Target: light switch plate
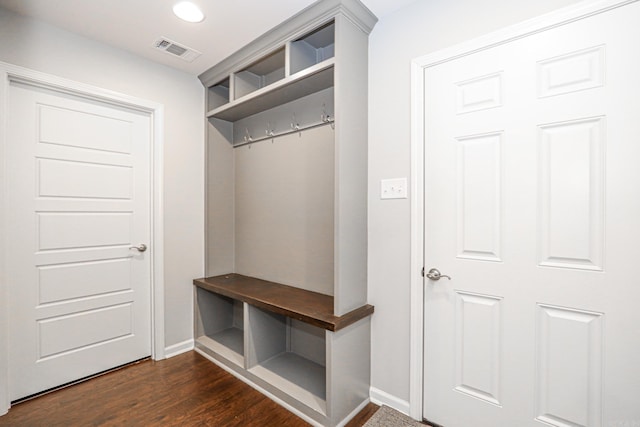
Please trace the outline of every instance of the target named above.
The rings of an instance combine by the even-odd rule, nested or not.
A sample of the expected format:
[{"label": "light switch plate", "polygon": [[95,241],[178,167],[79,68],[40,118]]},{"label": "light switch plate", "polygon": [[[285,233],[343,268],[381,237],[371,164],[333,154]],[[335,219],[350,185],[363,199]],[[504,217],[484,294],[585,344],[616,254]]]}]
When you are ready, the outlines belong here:
[{"label": "light switch plate", "polygon": [[405,176],[404,178],[386,179],[381,180],[381,199],[403,199],[407,198],[407,179]]}]

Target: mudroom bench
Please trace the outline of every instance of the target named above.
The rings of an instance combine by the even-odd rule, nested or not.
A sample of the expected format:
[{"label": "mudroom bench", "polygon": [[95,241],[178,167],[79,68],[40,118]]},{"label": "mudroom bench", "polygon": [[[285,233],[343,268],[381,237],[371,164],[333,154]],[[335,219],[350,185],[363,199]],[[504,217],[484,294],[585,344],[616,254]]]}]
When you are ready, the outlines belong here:
[{"label": "mudroom bench", "polygon": [[367,400],[367,389],[358,390],[363,378],[368,378],[368,346],[370,331],[369,317],[374,311],[373,305],[365,304],[341,316],[333,315],[334,297],[323,294],[238,274],[227,274],[208,278],[195,279],[195,346],[197,351],[244,380],[288,404],[287,406],[323,424],[334,425]]}]

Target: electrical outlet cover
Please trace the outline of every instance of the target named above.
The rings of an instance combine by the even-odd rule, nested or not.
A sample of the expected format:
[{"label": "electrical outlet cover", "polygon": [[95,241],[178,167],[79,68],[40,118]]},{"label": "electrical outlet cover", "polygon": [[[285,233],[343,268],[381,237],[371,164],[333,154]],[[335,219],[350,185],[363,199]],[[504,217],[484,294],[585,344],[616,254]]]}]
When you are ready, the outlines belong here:
[{"label": "electrical outlet cover", "polygon": [[381,199],[407,199],[407,179],[405,176],[404,178],[386,179],[381,180]]}]

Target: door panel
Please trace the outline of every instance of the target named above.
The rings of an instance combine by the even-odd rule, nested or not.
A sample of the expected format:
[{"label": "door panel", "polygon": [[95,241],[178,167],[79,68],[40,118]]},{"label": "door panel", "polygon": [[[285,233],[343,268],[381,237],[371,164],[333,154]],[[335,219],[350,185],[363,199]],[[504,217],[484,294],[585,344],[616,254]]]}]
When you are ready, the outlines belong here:
[{"label": "door panel", "polygon": [[149,242],[150,234],[150,128],[150,118],[144,114],[39,88],[13,83],[9,93],[8,194],[9,250],[8,255],[10,342],[10,398],[14,400],[150,355],[150,254],[136,251],[131,246]]},{"label": "door panel", "polygon": [[58,160],[42,159],[38,161],[39,193],[40,197],[80,197],[106,199],[120,199],[127,200],[132,197],[131,190],[132,171],[130,166],[107,166],[99,164],[82,163]]},{"label": "door panel", "polygon": [[424,418],[448,427],[485,426],[611,426],[639,422],[640,412],[636,397],[640,395],[640,345],[634,325],[640,324],[640,314],[635,303],[640,297],[634,267],[640,257],[640,167],[640,121],[636,120],[640,105],[640,54],[631,40],[640,40],[640,4],[634,3],[425,69],[425,269],[436,268],[452,279],[425,280]]},{"label": "door panel", "polygon": [[[130,273],[131,267],[129,258],[113,259],[103,261],[95,261],[65,264],[44,265],[37,268],[38,274],[38,286],[39,304],[44,304],[121,291],[131,289],[131,280]],[[92,279],[87,281],[87,277]]]},{"label": "door panel", "polygon": [[[536,311],[538,337],[536,345],[536,382],[535,411],[538,420],[553,425],[564,425],[569,421],[575,425],[587,426],[600,424],[602,419],[603,355],[604,346],[603,339],[603,313],[598,313],[541,304],[537,304]],[[567,366],[569,360],[571,365]]]}]

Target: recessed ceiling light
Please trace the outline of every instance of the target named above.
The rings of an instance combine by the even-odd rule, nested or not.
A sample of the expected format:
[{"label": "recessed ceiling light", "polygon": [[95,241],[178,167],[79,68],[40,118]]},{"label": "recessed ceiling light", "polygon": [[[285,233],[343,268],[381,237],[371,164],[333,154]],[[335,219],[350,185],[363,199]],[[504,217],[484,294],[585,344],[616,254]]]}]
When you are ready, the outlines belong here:
[{"label": "recessed ceiling light", "polygon": [[184,1],[174,5],[173,10],[174,14],[180,18],[188,22],[196,23],[200,22],[204,20],[204,15],[202,11],[195,4],[188,1]]}]

